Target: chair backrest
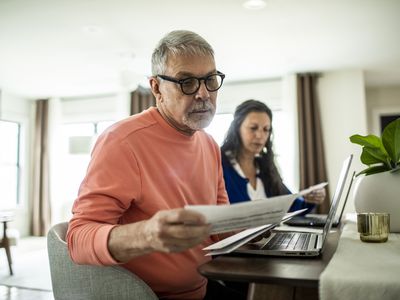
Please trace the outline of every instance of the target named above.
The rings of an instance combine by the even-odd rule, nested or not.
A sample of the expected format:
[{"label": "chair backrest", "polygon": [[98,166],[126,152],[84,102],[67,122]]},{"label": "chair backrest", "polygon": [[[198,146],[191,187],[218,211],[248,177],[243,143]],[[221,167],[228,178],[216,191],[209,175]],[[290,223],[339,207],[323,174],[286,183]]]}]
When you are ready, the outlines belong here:
[{"label": "chair backrest", "polygon": [[68,300],[72,299],[77,300],[83,299],[88,300],[114,299],[118,300],[133,299],[138,299],[153,300],[158,299],[149,286],[133,273],[119,266],[100,266],[78,265],[73,262],[70,258],[65,240],[68,224],[68,222],[55,224],[49,231],[47,237],[47,243],[52,283],[53,292],[55,300]]}]

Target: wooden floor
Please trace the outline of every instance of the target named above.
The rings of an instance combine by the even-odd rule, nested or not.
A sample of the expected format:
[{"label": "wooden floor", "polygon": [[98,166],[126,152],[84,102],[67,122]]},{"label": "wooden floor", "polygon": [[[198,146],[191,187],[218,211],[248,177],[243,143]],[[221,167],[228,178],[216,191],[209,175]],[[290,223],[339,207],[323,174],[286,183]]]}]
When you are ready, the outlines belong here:
[{"label": "wooden floor", "polygon": [[28,289],[22,288],[10,287],[2,285],[0,285],[0,300],[54,300],[54,298],[52,292],[46,291]]}]

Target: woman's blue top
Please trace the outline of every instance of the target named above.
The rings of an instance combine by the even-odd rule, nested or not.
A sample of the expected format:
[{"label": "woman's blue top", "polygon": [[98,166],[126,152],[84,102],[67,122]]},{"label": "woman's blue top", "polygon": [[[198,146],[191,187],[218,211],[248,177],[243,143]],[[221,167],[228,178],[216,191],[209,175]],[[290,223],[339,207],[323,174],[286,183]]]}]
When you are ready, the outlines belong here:
[{"label": "woman's blue top", "polygon": [[[250,197],[248,194],[247,189],[248,179],[241,176],[238,173],[234,168],[229,162],[223,160],[222,164],[223,170],[223,174],[225,182],[225,186],[227,191],[230,203],[237,203],[246,201],[250,201]],[[288,212],[290,212],[306,208],[308,209],[303,214],[309,213],[313,209],[315,205],[305,202],[303,196],[295,199]],[[279,196],[273,194],[270,188],[264,186],[267,197]],[[291,194],[290,190],[285,186],[282,195]]]}]

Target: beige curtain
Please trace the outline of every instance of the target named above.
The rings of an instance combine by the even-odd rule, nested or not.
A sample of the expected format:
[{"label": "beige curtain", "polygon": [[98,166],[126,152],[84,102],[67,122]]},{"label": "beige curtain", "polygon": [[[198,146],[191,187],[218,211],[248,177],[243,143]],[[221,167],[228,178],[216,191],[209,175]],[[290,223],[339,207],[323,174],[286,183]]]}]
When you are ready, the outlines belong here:
[{"label": "beige curtain", "polygon": [[135,91],[131,92],[131,99],[130,104],[131,102],[130,114],[133,115],[141,112],[152,106],[156,106],[156,101],[150,89],[147,89],[140,86],[138,86],[138,87]]},{"label": "beige curtain", "polygon": [[31,206],[31,234],[35,236],[44,236],[46,235],[51,223],[51,215],[49,193],[49,176],[48,127],[48,114],[49,100],[36,100],[35,105],[36,115],[35,120],[33,154],[33,168],[32,185]]},{"label": "beige curtain", "polygon": [[[316,92],[316,88],[318,76],[317,74],[297,74],[297,89],[299,124],[300,176],[300,190],[310,186],[327,180],[327,175],[323,142],[319,105]],[[330,200],[329,194],[327,190],[327,196],[324,202],[316,208],[318,213],[325,213],[329,212]]]}]

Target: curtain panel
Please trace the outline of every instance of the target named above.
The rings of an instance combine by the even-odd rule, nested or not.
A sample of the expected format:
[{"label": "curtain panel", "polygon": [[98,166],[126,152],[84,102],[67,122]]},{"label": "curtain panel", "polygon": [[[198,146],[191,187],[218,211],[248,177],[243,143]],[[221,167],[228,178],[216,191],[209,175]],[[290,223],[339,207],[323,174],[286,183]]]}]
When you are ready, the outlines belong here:
[{"label": "curtain panel", "polygon": [[[297,90],[299,133],[300,177],[300,189],[306,188],[312,185],[327,181],[327,174],[323,141],[320,113],[316,90],[318,74],[297,74]],[[328,213],[330,205],[330,197],[327,189],[327,194],[324,202],[317,207],[317,213]]]},{"label": "curtain panel", "polygon": [[130,115],[133,115],[141,112],[152,106],[156,106],[156,101],[150,89],[147,89],[140,86],[138,86],[138,87],[135,91],[131,92],[130,107]]},{"label": "curtain panel", "polygon": [[35,117],[34,140],[33,145],[33,162],[32,191],[30,199],[31,207],[31,235],[36,236],[45,236],[50,228],[51,222],[50,194],[49,181],[49,147],[48,134],[49,130],[48,125],[48,118],[49,100],[37,100],[35,103],[36,116]]}]

